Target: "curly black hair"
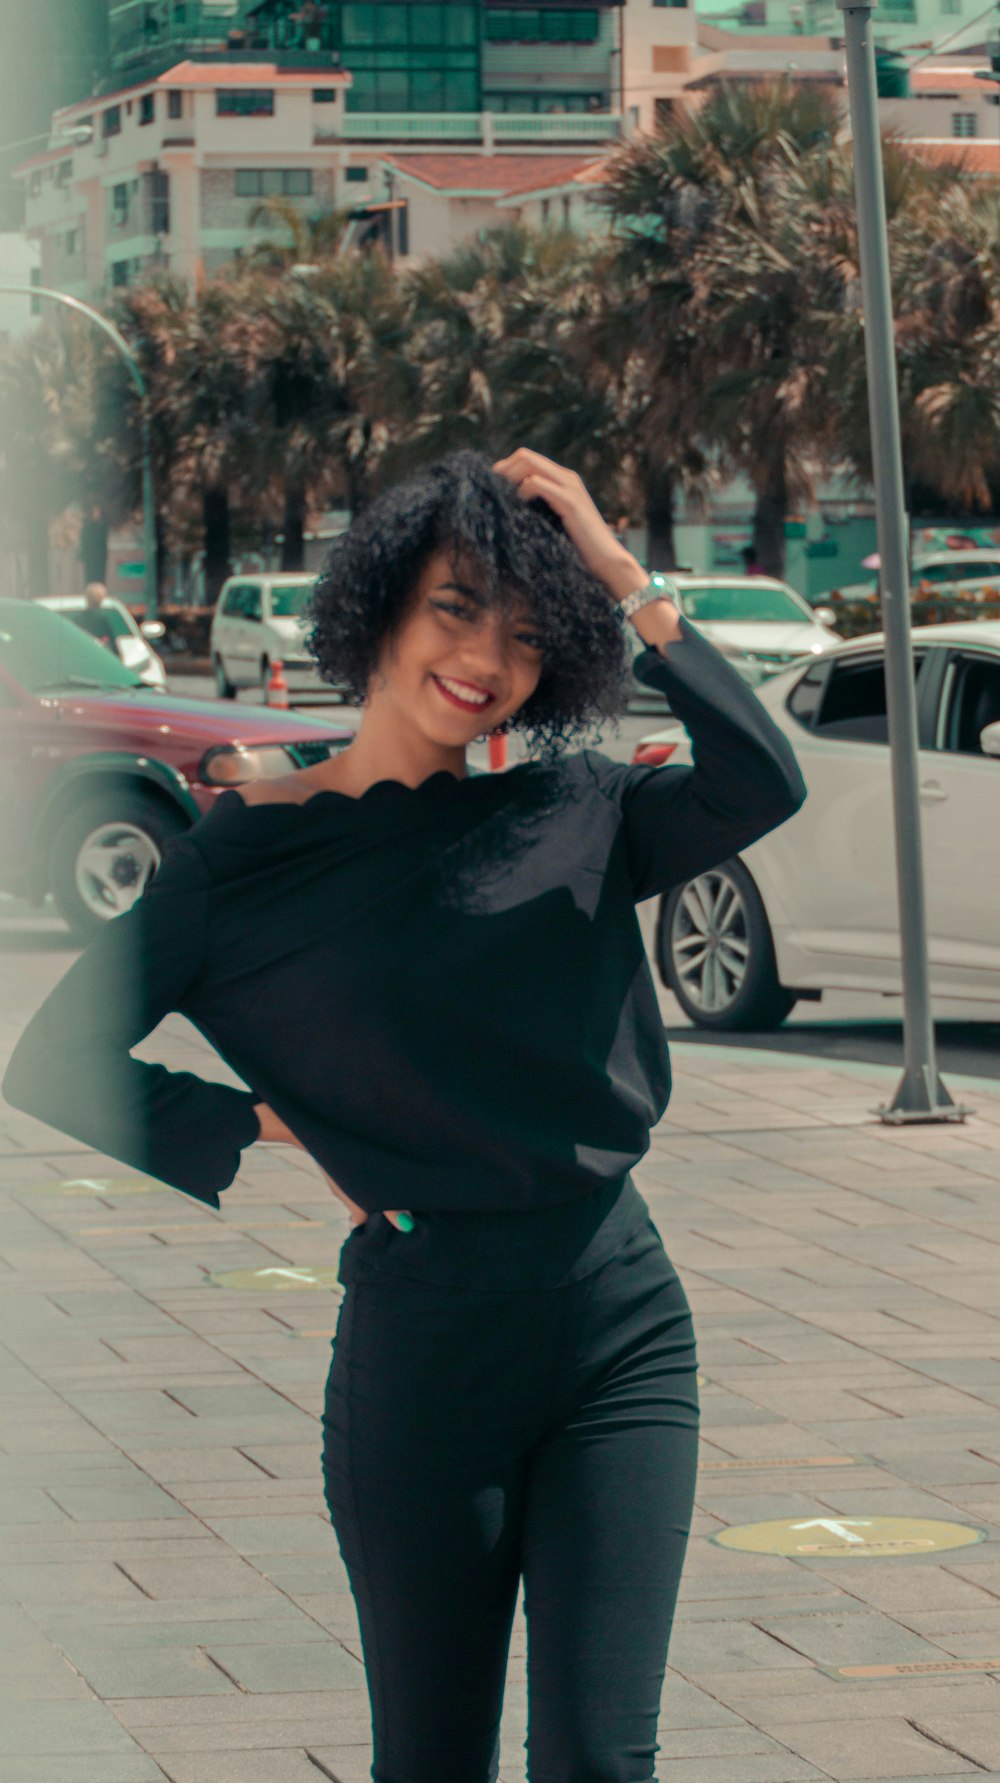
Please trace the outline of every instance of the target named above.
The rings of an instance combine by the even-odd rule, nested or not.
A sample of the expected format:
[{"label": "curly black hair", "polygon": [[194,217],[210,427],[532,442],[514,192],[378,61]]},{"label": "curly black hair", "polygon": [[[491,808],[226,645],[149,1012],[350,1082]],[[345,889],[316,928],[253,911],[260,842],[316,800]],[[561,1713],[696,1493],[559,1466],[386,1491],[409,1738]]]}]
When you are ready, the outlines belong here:
[{"label": "curly black hair", "polygon": [[525,502],[480,452],[458,450],[396,483],[372,502],[334,542],[309,602],[309,643],[323,678],[342,687],[351,703],[363,704],[384,640],[402,621],[425,562],[435,550],[453,548],[456,558],[473,560],[482,574],[477,596],[487,605],[509,611],[518,597],[526,601],[543,641],[542,669],[536,689],[520,709],[496,729],[524,733],[530,754],[558,755],[570,741],[625,712],[632,682],[630,650],[607,588],[586,567],[553,510],[541,499]]}]

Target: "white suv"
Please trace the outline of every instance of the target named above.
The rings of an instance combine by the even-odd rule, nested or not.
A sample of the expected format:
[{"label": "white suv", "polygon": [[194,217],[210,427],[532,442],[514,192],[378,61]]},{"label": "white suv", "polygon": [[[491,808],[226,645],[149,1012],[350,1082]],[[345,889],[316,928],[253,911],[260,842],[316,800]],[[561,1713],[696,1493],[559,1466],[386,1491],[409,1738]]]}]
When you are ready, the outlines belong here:
[{"label": "white suv", "polygon": [[274,661],[281,660],[290,692],[303,692],[331,688],[320,677],[318,667],[305,642],[312,621],[305,612],[317,578],[300,572],[275,573],[249,572],[228,578],[220,592],[210,631],[211,660],[219,697],[232,699],[240,687],[266,689]]}]

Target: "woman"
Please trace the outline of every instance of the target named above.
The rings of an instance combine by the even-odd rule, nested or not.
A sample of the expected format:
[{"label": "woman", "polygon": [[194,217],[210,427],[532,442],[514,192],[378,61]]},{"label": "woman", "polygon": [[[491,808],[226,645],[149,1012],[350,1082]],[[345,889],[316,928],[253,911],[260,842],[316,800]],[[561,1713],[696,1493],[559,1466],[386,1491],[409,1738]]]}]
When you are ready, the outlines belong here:
[{"label": "woman", "polygon": [[[335,545],[315,597],[312,642],[323,672],[364,703],[356,739],[334,759],[230,791],[169,850],[145,895],[81,956],[24,1031],[3,1086],[12,1103],[215,1207],[257,1138],[304,1147],[353,1217],[338,1273],[344,1288],[323,1416],[326,1498],[358,1611],[372,1712],[375,1783],[494,1783],[511,1623],[522,1578],[529,1633],[529,1764],[532,1783],[651,1778],[670,1628],[692,1508],[697,1432],[696,1362],[688,1305],[631,1173],[668,1101],[669,1062],[634,905],[723,860],[792,815],[805,794],[791,749],[736,671],[678,615],[663,577],[651,580],[605,524],[576,474],[523,447],[491,468],[474,454],[456,454],[380,497]],[[693,737],[694,767],[629,767],[565,741],[625,709],[631,673],[622,610],[646,642],[636,672],[664,694]],[[131,1059],[128,1051],[169,1010],[183,1010],[250,1087],[243,1091]],[[524,730],[535,755],[502,775],[469,774],[466,748],[487,730]]]}]

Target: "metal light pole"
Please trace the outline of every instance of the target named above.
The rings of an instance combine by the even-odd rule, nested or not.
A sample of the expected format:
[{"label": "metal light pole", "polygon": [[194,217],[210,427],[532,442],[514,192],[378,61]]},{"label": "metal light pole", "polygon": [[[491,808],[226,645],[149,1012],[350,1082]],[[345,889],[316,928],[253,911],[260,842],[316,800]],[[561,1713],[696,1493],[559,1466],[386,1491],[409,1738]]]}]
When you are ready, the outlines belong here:
[{"label": "metal light pole", "polygon": [[0,292],[23,294],[56,302],[86,317],[111,341],[125,362],[139,397],[142,450],[142,495],[146,618],[155,618],[157,614],[157,554],[151,444],[146,383],[137,359],[122,335],[110,321],[86,303],[65,293],[45,287],[0,281]]},{"label": "metal light pole", "polygon": [[938,1074],[930,996],[918,777],[916,701],[912,663],[907,539],[886,216],[870,0],[836,0],[844,18],[863,308],[880,574],[902,960],[904,1020],[904,1072],[891,1105],[881,1104],[876,1111],[888,1123],[964,1120],[968,1110],[953,1103]]}]

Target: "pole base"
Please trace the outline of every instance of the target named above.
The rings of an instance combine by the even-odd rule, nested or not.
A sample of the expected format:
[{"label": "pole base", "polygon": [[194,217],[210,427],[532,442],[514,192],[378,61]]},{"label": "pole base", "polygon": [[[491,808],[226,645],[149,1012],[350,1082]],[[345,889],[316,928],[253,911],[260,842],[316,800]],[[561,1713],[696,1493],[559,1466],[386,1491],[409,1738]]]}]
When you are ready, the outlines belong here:
[{"label": "pole base", "polygon": [[883,1124],[900,1125],[933,1122],[962,1122],[974,1111],[953,1101],[936,1071],[926,1065],[913,1070],[905,1070],[891,1104],[879,1104],[872,1112],[878,1115]]}]

